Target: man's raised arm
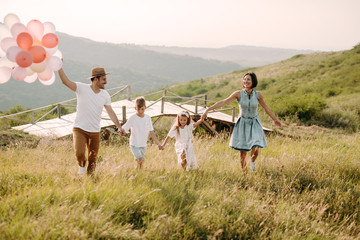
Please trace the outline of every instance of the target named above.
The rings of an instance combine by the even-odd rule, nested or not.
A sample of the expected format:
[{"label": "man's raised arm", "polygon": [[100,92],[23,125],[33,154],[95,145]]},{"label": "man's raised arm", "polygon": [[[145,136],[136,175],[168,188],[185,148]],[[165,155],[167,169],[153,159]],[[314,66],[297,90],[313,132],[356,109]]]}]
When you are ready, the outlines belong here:
[{"label": "man's raised arm", "polygon": [[60,78],[63,84],[67,86],[70,89],[75,92],[76,90],[76,83],[70,80],[66,75],[62,67],[58,72]]}]

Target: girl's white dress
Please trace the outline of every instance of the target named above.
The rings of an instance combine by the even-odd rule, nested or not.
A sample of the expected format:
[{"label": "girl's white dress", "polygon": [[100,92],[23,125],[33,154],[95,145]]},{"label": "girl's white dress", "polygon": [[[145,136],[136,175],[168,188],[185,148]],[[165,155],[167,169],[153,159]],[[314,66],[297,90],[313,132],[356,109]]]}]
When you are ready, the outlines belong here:
[{"label": "girl's white dress", "polygon": [[181,166],[182,159],[181,158],[181,154],[182,154],[184,150],[186,154],[187,165],[186,170],[188,171],[192,169],[197,169],[198,165],[196,161],[195,155],[192,142],[192,136],[193,136],[192,132],[195,128],[193,127],[193,123],[188,124],[190,125],[186,125],[183,129],[179,127],[179,130],[180,134],[178,134],[177,130],[173,129],[169,131],[168,136],[171,138],[175,137],[176,140],[175,145],[175,150],[178,157],[178,165]]}]

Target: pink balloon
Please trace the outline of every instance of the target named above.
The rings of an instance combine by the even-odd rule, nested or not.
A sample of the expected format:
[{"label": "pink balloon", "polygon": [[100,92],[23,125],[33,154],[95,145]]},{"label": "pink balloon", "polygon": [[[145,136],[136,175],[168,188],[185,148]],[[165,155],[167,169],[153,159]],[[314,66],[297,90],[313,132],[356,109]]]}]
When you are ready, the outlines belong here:
[{"label": "pink balloon", "polygon": [[48,85],[46,86],[51,85],[55,82],[55,75],[53,71],[52,74],[52,75],[50,79],[46,81],[43,80],[39,78],[39,81],[44,85]]},{"label": "pink balloon", "polygon": [[62,63],[61,59],[55,56],[51,56],[49,61],[48,64],[49,68],[54,71],[59,71],[57,70],[61,69],[62,65]]},{"label": "pink balloon", "polygon": [[26,68],[30,66],[33,62],[33,57],[30,52],[26,51],[22,51],[18,53],[16,57],[16,63],[21,67]]},{"label": "pink balloon", "polygon": [[25,77],[24,82],[28,83],[32,83],[36,81],[37,77],[37,74],[35,73],[31,74],[33,75],[27,76]]},{"label": "pink balloon", "polygon": [[58,37],[56,35],[52,33],[47,33],[49,34],[44,35],[41,41],[42,41],[43,46],[49,48],[53,48],[57,46],[58,44]]},{"label": "pink balloon", "polygon": [[27,30],[25,25],[21,23],[15,23],[11,28],[11,32],[12,36],[16,39],[18,35],[22,32],[26,32]]},{"label": "pink balloon", "polygon": [[33,57],[33,62],[35,63],[39,63],[43,61],[46,57],[46,52],[44,48],[40,46],[32,46],[29,50],[29,51]]},{"label": "pink balloon", "polygon": [[16,46],[13,46],[11,47],[7,50],[6,55],[7,59],[13,62],[16,62],[16,57],[19,52],[23,51],[20,47]]},{"label": "pink balloon", "polygon": [[4,52],[7,52],[8,48],[12,47],[13,46],[17,46],[17,44],[14,38],[8,37],[1,40],[1,47],[3,51],[4,49]]},{"label": "pink balloon", "polygon": [[11,77],[12,69],[8,67],[4,66],[1,66],[0,69],[0,84],[6,83],[10,78]]},{"label": "pink balloon", "polygon": [[42,72],[38,73],[38,75],[39,79],[43,81],[47,81],[50,80],[50,79],[52,76],[53,71],[48,67],[46,67],[46,69]]},{"label": "pink balloon", "polygon": [[31,47],[33,43],[33,39],[31,35],[30,34],[26,32],[22,32],[17,36],[17,40],[16,41],[19,47],[25,50],[29,50]]},{"label": "pink balloon", "polygon": [[31,20],[27,25],[27,31],[36,39],[40,40],[44,32],[44,28],[43,24],[39,21],[35,19],[33,20]]},{"label": "pink balloon", "polygon": [[26,77],[27,76],[27,72],[25,68],[20,67],[16,67],[12,72],[12,76],[15,80],[19,81],[23,81]]}]

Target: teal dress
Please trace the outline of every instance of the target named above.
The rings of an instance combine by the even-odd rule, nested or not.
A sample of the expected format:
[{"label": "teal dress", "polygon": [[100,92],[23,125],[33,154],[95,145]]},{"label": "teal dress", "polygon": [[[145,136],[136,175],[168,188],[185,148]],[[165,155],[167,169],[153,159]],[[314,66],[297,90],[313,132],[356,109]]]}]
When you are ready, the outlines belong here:
[{"label": "teal dress", "polygon": [[255,147],[263,148],[267,147],[267,144],[265,136],[257,111],[258,106],[259,102],[258,94],[254,89],[250,95],[244,90],[240,90],[240,99],[238,100],[239,106],[239,117],[234,127],[231,137],[229,146],[237,150],[244,151],[249,151]]}]

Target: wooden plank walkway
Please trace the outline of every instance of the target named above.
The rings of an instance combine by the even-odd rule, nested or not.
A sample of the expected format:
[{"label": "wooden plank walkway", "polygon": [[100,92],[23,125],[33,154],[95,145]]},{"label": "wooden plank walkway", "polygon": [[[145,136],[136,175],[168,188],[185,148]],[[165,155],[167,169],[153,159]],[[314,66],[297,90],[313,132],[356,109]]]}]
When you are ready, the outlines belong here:
[{"label": "wooden plank walkway", "polygon": [[[64,137],[72,134],[73,123],[75,119],[76,113],[71,113],[71,114],[60,116],[62,117],[49,120],[37,122],[36,124],[29,124],[13,127],[13,129],[25,131],[27,133],[41,137],[58,138]],[[146,101],[146,106],[148,106],[145,113],[153,118],[163,116],[176,116],[180,111],[187,110],[189,111],[191,116],[194,116],[196,111],[196,106],[184,104],[180,105],[165,101],[163,106],[161,101],[153,102],[155,101]],[[126,106],[126,118],[135,113],[135,100],[121,100],[111,104],[121,123],[123,119],[123,106]],[[208,114],[208,119],[212,119],[233,124],[233,116],[220,112],[212,112]],[[101,115],[102,119],[100,123],[102,129],[114,125],[110,119],[105,109],[104,109]],[[205,107],[198,106],[197,109],[198,114],[201,114],[205,111]]]}]

